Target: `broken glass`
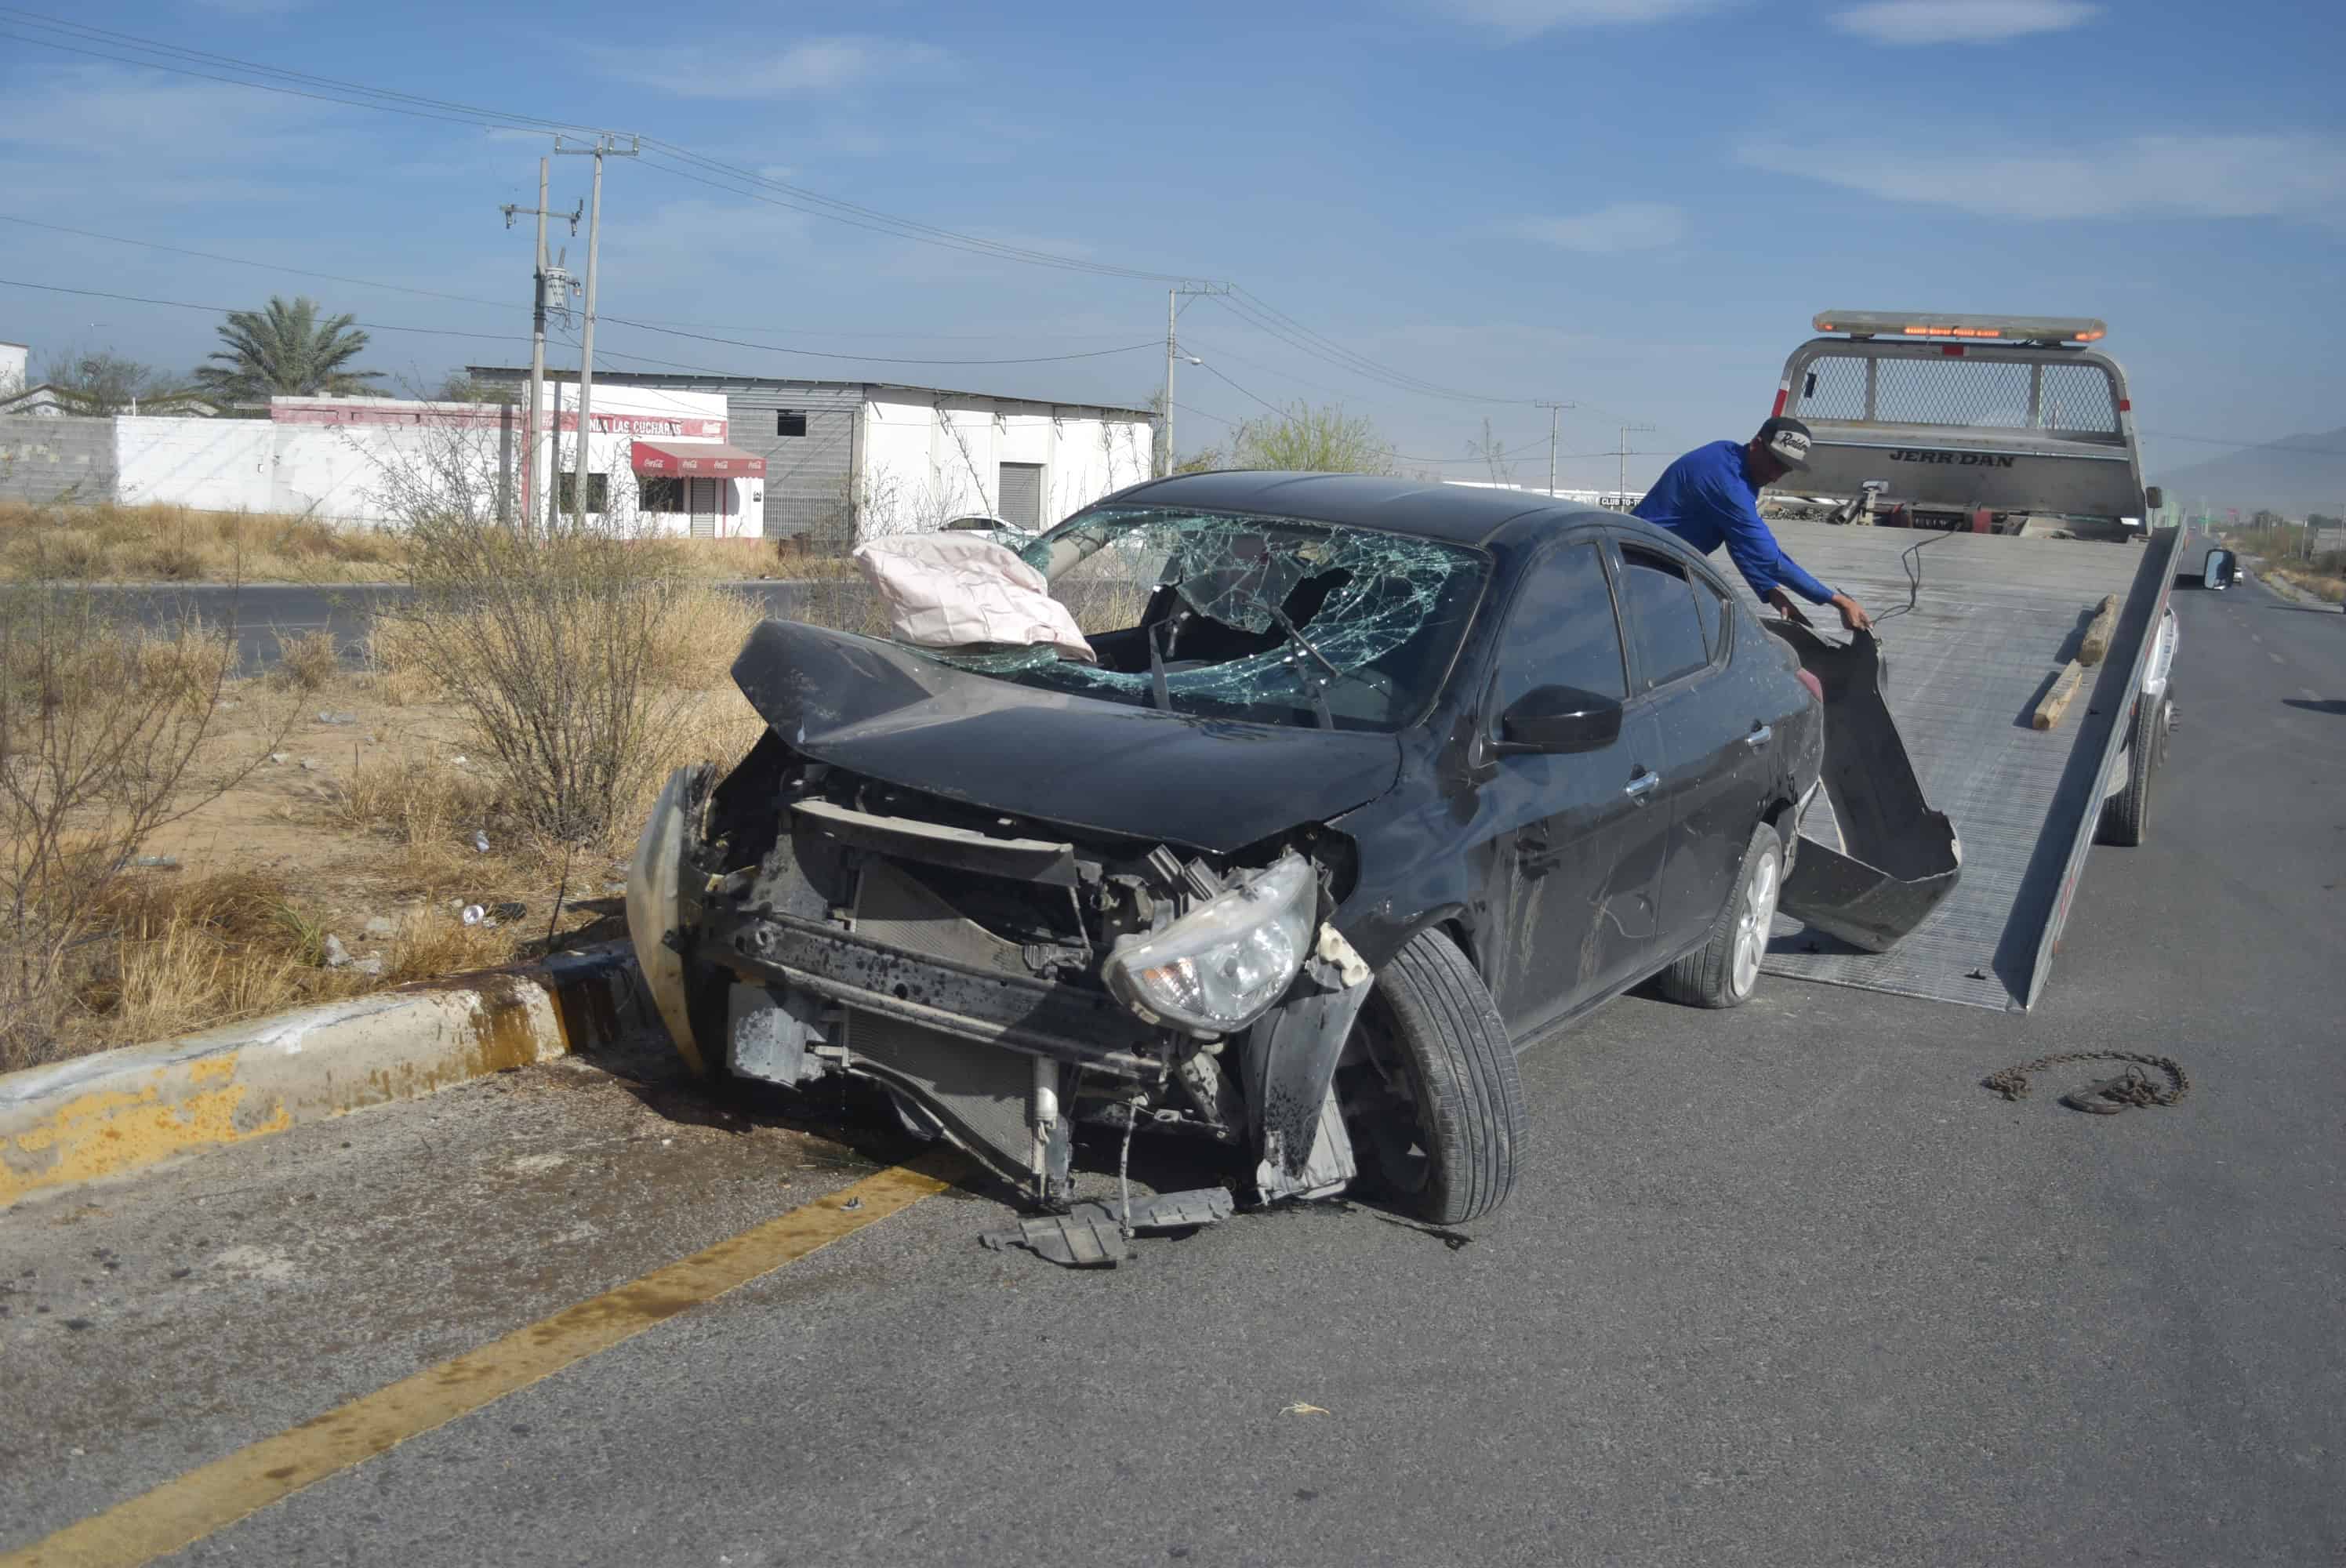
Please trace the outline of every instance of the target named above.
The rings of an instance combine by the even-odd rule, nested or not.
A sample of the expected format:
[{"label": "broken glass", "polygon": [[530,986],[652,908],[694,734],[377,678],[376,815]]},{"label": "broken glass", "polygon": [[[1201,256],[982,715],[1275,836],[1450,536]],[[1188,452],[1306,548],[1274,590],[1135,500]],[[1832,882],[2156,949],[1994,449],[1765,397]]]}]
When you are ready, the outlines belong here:
[{"label": "broken glass", "polygon": [[1053,594],[1076,615],[1099,657],[1096,666],[1064,659],[1046,647],[978,650],[918,649],[925,657],[993,677],[1148,707],[1157,700],[1148,649],[1152,632],[1159,640],[1165,698],[1176,712],[1276,723],[1392,731],[1415,721],[1433,702],[1473,612],[1488,565],[1480,552],[1438,541],[1300,520],[1137,507],[1102,507],[1072,519],[1021,553],[1049,579]]}]

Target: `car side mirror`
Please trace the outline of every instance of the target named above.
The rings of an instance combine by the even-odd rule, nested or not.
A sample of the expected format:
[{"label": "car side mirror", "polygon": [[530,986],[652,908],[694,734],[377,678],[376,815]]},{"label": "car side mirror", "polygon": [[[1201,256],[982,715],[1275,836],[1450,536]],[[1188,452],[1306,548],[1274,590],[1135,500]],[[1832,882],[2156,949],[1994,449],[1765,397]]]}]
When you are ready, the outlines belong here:
[{"label": "car side mirror", "polygon": [[2163,489],[2159,486],[2150,486],[2145,490],[2145,498],[2147,508],[2154,513],[2162,509],[2164,504]]},{"label": "car side mirror", "polygon": [[2227,589],[2237,578],[2237,557],[2233,551],[2220,547],[2208,549],[2204,558],[2201,581],[2204,587],[2210,589]]},{"label": "car side mirror", "polygon": [[1619,699],[1566,686],[1549,685],[1532,688],[1508,708],[1501,718],[1499,740],[1494,749],[1502,753],[1566,754],[1596,750],[1613,743],[1620,734],[1624,708]]}]

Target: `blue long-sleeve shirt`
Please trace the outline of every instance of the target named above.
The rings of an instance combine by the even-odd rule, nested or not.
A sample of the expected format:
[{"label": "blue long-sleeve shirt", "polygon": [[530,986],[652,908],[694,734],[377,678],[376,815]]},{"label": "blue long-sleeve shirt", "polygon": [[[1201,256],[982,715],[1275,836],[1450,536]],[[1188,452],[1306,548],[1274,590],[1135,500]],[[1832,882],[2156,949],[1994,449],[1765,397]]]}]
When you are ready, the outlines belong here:
[{"label": "blue long-sleeve shirt", "polygon": [[1669,531],[1694,550],[1708,556],[1724,543],[1732,561],[1755,595],[1764,598],[1780,583],[1819,606],[1831,602],[1834,593],[1788,556],[1757,511],[1759,486],[1747,475],[1743,445],[1731,441],[1721,441],[1695,449],[1671,463],[1634,510],[1636,515]]}]

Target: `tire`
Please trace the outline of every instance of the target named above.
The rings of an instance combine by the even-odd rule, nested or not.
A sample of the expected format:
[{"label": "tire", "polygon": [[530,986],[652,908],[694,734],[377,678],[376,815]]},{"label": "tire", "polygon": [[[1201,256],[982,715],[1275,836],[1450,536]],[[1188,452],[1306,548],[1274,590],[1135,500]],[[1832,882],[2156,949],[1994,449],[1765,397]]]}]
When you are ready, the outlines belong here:
[{"label": "tire", "polygon": [[2105,800],[2096,839],[2102,843],[2122,847],[2139,847],[2147,841],[2150,820],[2153,775],[2164,761],[2170,722],[2170,704],[2163,694],[2156,702],[2137,700],[2129,735],[2127,782],[2122,790]]},{"label": "tire", "polygon": [[1782,884],[1785,858],[1784,842],[1774,828],[1763,821],[1754,829],[1728,900],[1703,946],[1674,962],[1658,977],[1658,991],[1668,1000],[1709,1010],[1740,1006],[1755,992]]},{"label": "tire", "polygon": [[1524,1142],[1525,1114],[1515,1054],[1495,1005],[1470,962],[1448,936],[1427,931],[1416,936],[1379,972],[1339,1063],[1337,1089],[1357,1151],[1361,1185],[1424,1221],[1449,1227],[1486,1216],[1504,1203],[1515,1183]]}]

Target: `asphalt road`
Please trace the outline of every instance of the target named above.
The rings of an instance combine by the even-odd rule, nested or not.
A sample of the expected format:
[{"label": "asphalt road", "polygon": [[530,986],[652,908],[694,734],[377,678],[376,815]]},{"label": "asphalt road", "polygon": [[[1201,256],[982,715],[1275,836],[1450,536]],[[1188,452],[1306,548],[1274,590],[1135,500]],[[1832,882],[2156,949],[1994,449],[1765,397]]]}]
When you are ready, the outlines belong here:
[{"label": "asphalt road", "polygon": [[[241,670],[250,674],[270,667],[280,655],[280,639],[323,629],[332,631],[346,662],[357,662],[372,616],[380,606],[402,601],[409,590],[397,584],[301,585],[176,585],[147,584],[103,588],[146,625],[158,626],[194,616],[210,625],[234,626]],[[790,582],[747,581],[729,585],[762,601],[777,615],[789,615],[800,585]]]},{"label": "asphalt road", "polygon": [[[427,1563],[2314,1563],[2346,1553],[2346,1145],[2339,1017],[2346,998],[2346,615],[2290,607],[2258,587],[2178,594],[2182,718],[2145,849],[2094,853],[2045,1000],[2024,1017],[1770,979],[1741,1013],[1711,1015],[1632,997],[1526,1054],[1530,1166],[1509,1207],[1457,1247],[1358,1207],[1239,1217],[1105,1274],[1074,1274],[974,1245],[1006,1212],[982,1192],[937,1197],[230,1525],[179,1555],[185,1562]],[[24,1543],[846,1183],[902,1150],[842,1151],[817,1108],[710,1105],[647,1060],[542,1069],[210,1156],[179,1169],[0,1216],[0,1550]],[[2017,1105],[1981,1090],[1984,1073],[2045,1053],[2094,1047],[2173,1053],[2196,1085],[2180,1107],[2088,1119],[2053,1104],[2086,1070],[2055,1073]]]}]

